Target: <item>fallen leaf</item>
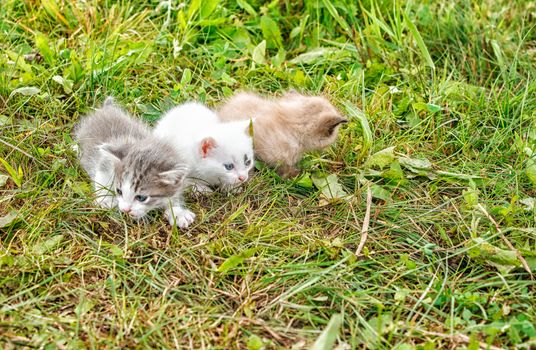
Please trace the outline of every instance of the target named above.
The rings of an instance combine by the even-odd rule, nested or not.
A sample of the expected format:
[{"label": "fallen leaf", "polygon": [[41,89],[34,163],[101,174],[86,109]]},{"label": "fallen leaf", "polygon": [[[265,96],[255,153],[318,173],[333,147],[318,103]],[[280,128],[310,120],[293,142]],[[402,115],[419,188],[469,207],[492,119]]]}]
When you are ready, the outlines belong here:
[{"label": "fallen leaf", "polygon": [[7,180],[9,177],[5,175],[1,174],[0,175],[0,187],[6,186],[5,185],[7,182]]},{"label": "fallen leaf", "polygon": [[364,165],[366,168],[376,166],[382,169],[387,166],[391,164],[395,159],[394,150],[396,146],[392,146],[384,149],[375,153],[369,157],[366,161]]},{"label": "fallen leaf", "polygon": [[400,164],[409,170],[416,173],[419,173],[423,171],[428,171],[433,170],[432,168],[432,164],[428,159],[424,158],[411,158],[403,156],[398,158]]},{"label": "fallen leaf", "polygon": [[324,59],[328,56],[332,55],[338,51],[337,49],[328,48],[320,48],[316,48],[301,54],[289,61],[293,64],[310,64],[314,63],[320,59]]},{"label": "fallen leaf", "polygon": [[465,181],[481,179],[482,178],[481,176],[465,174],[449,172],[447,171],[437,170],[436,173],[437,174],[443,177],[454,178],[454,179],[465,180]]},{"label": "fallen leaf", "polygon": [[379,199],[386,201],[386,202],[390,200],[391,199],[390,192],[381,186],[374,183],[371,187],[372,198]]},{"label": "fallen leaf", "polygon": [[329,199],[339,199],[346,198],[350,195],[343,189],[342,185],[339,184],[337,175],[333,174],[326,176],[315,174],[311,178],[314,185],[321,191],[323,196]]},{"label": "fallen leaf", "polygon": [[524,209],[524,210],[531,211],[536,207],[536,199],[534,198],[529,197],[524,199],[519,200],[519,202],[525,206]]},{"label": "fallen leaf", "polygon": [[91,300],[87,299],[85,295],[82,295],[78,304],[75,309],[75,312],[79,317],[84,315],[94,307],[94,303]]},{"label": "fallen leaf", "polygon": [[0,218],[0,228],[3,228],[9,226],[17,217],[17,212],[15,211],[11,211],[11,212],[4,216]]},{"label": "fallen leaf", "polygon": [[26,96],[31,96],[39,93],[40,91],[40,89],[36,87],[22,87],[16,89],[11,92],[10,97],[11,97],[17,93]]},{"label": "fallen leaf", "polygon": [[534,186],[536,186],[536,160],[532,160],[528,162],[525,171],[525,173],[530,181],[533,185]]},{"label": "fallen leaf", "polygon": [[63,240],[64,236],[63,234],[59,234],[51,237],[43,242],[38,242],[38,243],[34,245],[32,250],[34,254],[38,255],[42,255],[56,248]]},{"label": "fallen leaf", "polygon": [[468,244],[469,248],[468,253],[469,257],[478,260],[483,261],[497,268],[502,273],[506,273],[516,267],[520,267],[522,266],[521,262],[517,256],[515,251],[502,249],[494,246],[482,238],[478,237],[472,239]]},{"label": "fallen leaf", "polygon": [[342,324],[342,316],[339,314],[334,314],[331,318],[328,324],[317,339],[310,349],[313,350],[329,350],[333,349],[335,342]]}]

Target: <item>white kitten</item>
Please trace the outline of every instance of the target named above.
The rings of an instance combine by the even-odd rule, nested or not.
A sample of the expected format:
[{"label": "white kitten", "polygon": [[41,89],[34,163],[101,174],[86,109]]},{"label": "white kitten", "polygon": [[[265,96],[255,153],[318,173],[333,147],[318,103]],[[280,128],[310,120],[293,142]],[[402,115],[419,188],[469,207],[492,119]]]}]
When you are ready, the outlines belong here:
[{"label": "white kitten", "polygon": [[189,172],[187,176],[187,184],[194,185],[199,191],[210,191],[212,187],[218,187],[227,190],[234,188],[245,182],[253,165],[253,141],[249,133],[250,120],[222,123],[216,114],[202,104],[190,102],[177,106],[166,113],[159,121],[154,130],[154,134],[171,142],[188,164]]}]

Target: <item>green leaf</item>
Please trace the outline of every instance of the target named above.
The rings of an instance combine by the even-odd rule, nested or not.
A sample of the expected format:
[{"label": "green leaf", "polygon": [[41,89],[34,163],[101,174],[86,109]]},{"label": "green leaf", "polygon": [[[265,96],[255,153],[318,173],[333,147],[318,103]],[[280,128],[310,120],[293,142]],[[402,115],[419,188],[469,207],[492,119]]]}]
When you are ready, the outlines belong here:
[{"label": "green leaf", "polygon": [[[114,244],[106,242],[102,242],[101,245],[108,249],[111,255],[117,258],[119,258],[123,256],[123,250],[118,246]],[[102,223],[101,224],[102,227],[102,224],[106,224],[107,226],[107,223]]]},{"label": "green leaf", "polygon": [[337,10],[333,4],[333,1],[327,0],[322,0],[323,3],[326,8],[331,15],[343,29],[348,35],[352,35],[352,31],[346,20],[341,16],[339,14]]},{"label": "green leaf", "polygon": [[532,159],[528,162],[527,161],[527,165],[525,169],[525,173],[528,178],[533,185],[534,186],[536,187],[536,160]]},{"label": "green leaf", "polygon": [[252,334],[249,338],[247,344],[247,349],[250,350],[260,350],[263,348],[264,344],[261,338],[256,335]]},{"label": "green leaf", "polygon": [[390,164],[389,169],[382,172],[381,175],[384,178],[395,181],[404,179],[404,172],[403,172],[399,162],[395,160],[395,161]]},{"label": "green leaf", "polygon": [[54,64],[55,60],[55,54],[50,47],[48,38],[43,34],[38,32],[35,36],[35,40],[36,46],[40,53],[48,64]]},{"label": "green leaf", "polygon": [[435,70],[435,65],[423,40],[422,37],[414,24],[411,20],[406,12],[402,11],[403,16],[406,23],[411,33],[412,33],[423,58],[427,66]]},{"label": "green leaf", "polygon": [[68,27],[70,28],[70,25],[66,19],[62,14],[55,0],[41,0],[41,4],[42,6],[49,15],[53,18],[60,21]]},{"label": "green leaf", "polygon": [[327,326],[316,340],[310,349],[311,350],[331,350],[334,348],[335,342],[340,330],[342,323],[343,319],[340,314],[334,314],[331,318]]},{"label": "green leaf", "polygon": [[23,178],[22,168],[19,165],[18,171],[13,167],[5,160],[2,158],[0,158],[0,162],[5,168],[11,177],[14,182],[17,186],[17,187],[21,187]]},{"label": "green leaf", "polygon": [[420,111],[427,111],[433,113],[437,112],[442,110],[443,109],[439,106],[431,103],[418,102],[414,102],[416,103],[412,103],[412,106],[415,110]]},{"label": "green leaf", "polygon": [[302,173],[295,181],[296,184],[301,187],[308,188],[312,188],[313,186],[313,182],[309,173],[305,172],[307,173]]},{"label": "green leaf", "polygon": [[39,242],[35,245],[33,246],[32,251],[34,254],[38,255],[42,255],[56,248],[63,240],[64,236],[63,234],[59,234],[51,237],[43,242]]},{"label": "green leaf", "polygon": [[239,7],[243,9],[249,14],[255,17],[257,16],[257,14],[253,7],[245,0],[237,0],[237,3]]},{"label": "green leaf", "polygon": [[280,30],[276,22],[270,17],[266,15],[263,15],[260,20],[260,24],[263,36],[267,43],[267,47],[270,48],[278,47],[278,48],[282,47],[282,39]]},{"label": "green leaf", "polygon": [[362,147],[360,152],[360,156],[363,157],[366,155],[372,146],[373,140],[373,136],[368,120],[363,112],[356,107],[352,104],[348,103],[343,103],[350,117],[355,118],[359,121],[362,131],[363,142]]},{"label": "green leaf", "polygon": [[472,188],[468,188],[468,189],[462,191],[462,194],[467,205],[471,207],[475,207],[478,203],[478,192],[477,190]]},{"label": "green leaf", "polygon": [[284,62],[286,58],[286,52],[284,49],[280,48],[275,56],[273,56],[271,61],[273,66],[277,68],[281,67],[281,66]]},{"label": "green leaf", "polygon": [[379,316],[373,317],[367,321],[363,329],[362,333],[364,341],[368,348],[375,349],[380,341],[383,334],[387,333],[394,327],[394,323],[391,314],[383,314]]},{"label": "green leaf", "polygon": [[188,18],[191,20],[193,17],[198,11],[199,10],[202,3],[202,1],[200,0],[192,0],[188,9]]},{"label": "green leaf", "polygon": [[438,112],[442,110],[442,107],[431,103],[427,103],[426,106],[426,107],[428,111],[433,113]]},{"label": "green leaf", "polygon": [[219,266],[218,271],[219,272],[223,274],[236,267],[247,259],[253,256],[259,249],[258,247],[254,247],[246,250],[240,253],[233,255],[229,257]]},{"label": "green leaf", "polygon": [[314,185],[321,191],[323,196],[329,199],[340,199],[349,197],[349,195],[342,187],[339,183],[337,175],[333,174],[326,176],[323,174],[314,174],[311,179]]},{"label": "green leaf", "polygon": [[372,184],[371,189],[372,197],[378,199],[386,201],[386,202],[390,200],[391,198],[390,192],[381,186],[376,184]]},{"label": "green leaf", "polygon": [[369,157],[366,161],[364,165],[365,168],[368,168],[376,166],[382,169],[387,166],[391,164],[395,159],[394,150],[396,146],[392,146],[384,149],[375,153]]},{"label": "green leaf", "polygon": [[252,54],[252,58],[255,63],[260,64],[265,64],[266,62],[265,54],[266,50],[266,40],[263,40],[262,42],[255,47]]},{"label": "green leaf", "polygon": [[218,0],[203,0],[201,3],[200,13],[200,17],[203,19],[208,18],[214,11],[217,7],[220,1]]},{"label": "green leaf", "polygon": [[6,227],[10,225],[14,222],[18,215],[19,214],[15,211],[12,211],[6,215],[2,217],[0,217],[0,228],[2,228]]},{"label": "green leaf", "polygon": [[184,86],[188,85],[191,81],[192,77],[192,73],[190,69],[188,68],[187,68],[183,71],[181,79],[180,84]]}]

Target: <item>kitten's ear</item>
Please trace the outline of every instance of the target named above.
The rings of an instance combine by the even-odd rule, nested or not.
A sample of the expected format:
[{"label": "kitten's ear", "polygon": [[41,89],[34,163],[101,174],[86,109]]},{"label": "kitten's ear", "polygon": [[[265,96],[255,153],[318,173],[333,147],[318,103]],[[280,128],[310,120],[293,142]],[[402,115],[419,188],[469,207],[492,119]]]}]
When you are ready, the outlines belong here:
[{"label": "kitten's ear", "polygon": [[112,96],[107,96],[103,103],[103,107],[110,106],[116,106],[117,104],[114,97]]},{"label": "kitten's ear", "polygon": [[159,173],[159,176],[161,180],[164,184],[176,186],[180,184],[184,179],[186,174],[187,173],[185,168],[177,168],[179,169],[175,169]]},{"label": "kitten's ear", "polygon": [[217,144],[213,137],[207,137],[203,139],[200,144],[201,146],[201,154],[203,158],[206,158],[208,154],[210,151],[211,150],[217,147]]},{"label": "kitten's ear", "polygon": [[339,115],[334,115],[325,119],[322,124],[321,128],[322,128],[323,132],[327,137],[332,136],[332,135],[336,129],[340,124],[347,123],[348,121],[349,120],[344,117]]},{"label": "kitten's ear", "polygon": [[117,145],[106,143],[99,146],[99,150],[102,156],[110,161],[115,162],[113,163],[119,162],[124,158],[127,153],[128,149],[126,145]]}]

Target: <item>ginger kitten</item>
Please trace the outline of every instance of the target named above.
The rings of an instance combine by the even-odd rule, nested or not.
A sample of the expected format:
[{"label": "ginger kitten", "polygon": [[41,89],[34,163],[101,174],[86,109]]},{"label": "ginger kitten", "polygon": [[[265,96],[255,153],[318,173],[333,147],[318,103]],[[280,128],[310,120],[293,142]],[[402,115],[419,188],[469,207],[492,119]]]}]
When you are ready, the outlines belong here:
[{"label": "ginger kitten", "polygon": [[226,121],[246,120],[254,117],[254,150],[257,157],[269,165],[276,168],[279,174],[284,177],[295,177],[299,172],[296,166],[305,152],[324,149],[335,141],[338,133],[339,126],[347,121],[326,98],[318,96],[306,96],[293,91],[279,98],[271,99],[262,97],[256,94],[244,92],[236,94],[218,108],[217,113],[221,120]]},{"label": "ginger kitten", "polygon": [[80,162],[94,183],[97,204],[103,207],[112,208],[118,206],[120,210],[134,218],[141,218],[154,208],[165,208],[167,217],[172,225],[176,223],[181,228],[187,227],[196,218],[194,214],[182,206],[182,195],[183,181],[187,172],[185,163],[171,144],[152,136],[150,129],[142,122],[131,117],[108,97],[102,107],[84,117],[75,128],[75,139],[79,142]]}]

